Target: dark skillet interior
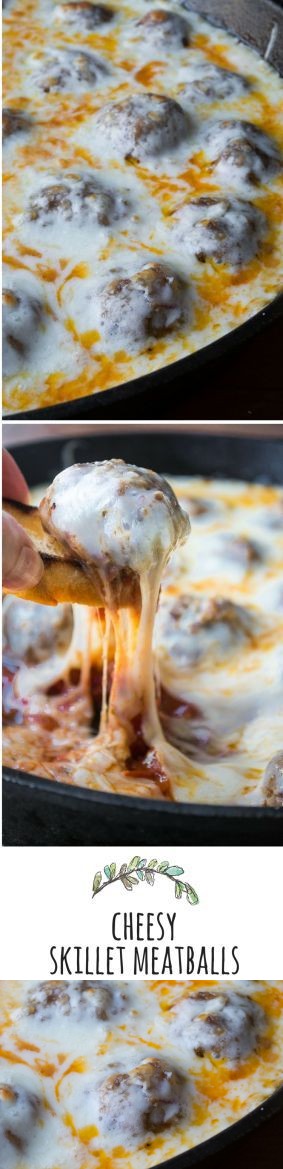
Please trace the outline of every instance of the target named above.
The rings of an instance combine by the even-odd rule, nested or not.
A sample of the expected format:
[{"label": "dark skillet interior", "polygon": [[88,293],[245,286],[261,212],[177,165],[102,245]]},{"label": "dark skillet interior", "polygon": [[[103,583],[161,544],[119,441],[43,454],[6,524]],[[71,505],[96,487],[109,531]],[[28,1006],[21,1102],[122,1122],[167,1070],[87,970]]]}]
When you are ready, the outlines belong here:
[{"label": "dark skillet interior", "polygon": [[[155,844],[283,844],[283,811],[271,809],[179,804],[113,795],[76,788],[26,774],[5,767],[3,771],[3,843],[8,845],[33,844],[38,845],[131,844],[134,838],[141,844],[152,839]],[[116,457],[169,474],[194,474],[232,478],[278,484],[283,483],[283,443],[279,440],[266,440],[197,434],[191,435],[170,431],[142,433],[137,430],[126,433],[104,434],[67,439],[56,439],[13,448],[13,452],[30,485],[49,483],[60,470],[75,462]]]},{"label": "dark skillet interior", "polygon": [[[227,1167],[229,1163],[229,1146],[234,1145],[242,1138],[244,1138],[270,1118],[283,1111],[283,1087],[281,1087],[265,1101],[263,1105],[258,1107],[234,1124],[226,1129],[221,1133],[210,1139],[193,1149],[167,1161],[156,1167],[156,1169],[191,1169],[196,1165],[207,1164],[207,1159],[216,1154],[221,1154],[227,1147]],[[244,1167],[246,1169],[246,1161]]]},{"label": "dark skillet interior", "polygon": [[[275,398],[279,397],[280,383],[277,379],[276,363],[280,361],[280,326],[283,314],[283,294],[278,296],[266,307],[241,326],[203,349],[157,371],[102,392],[54,406],[29,410],[12,415],[14,419],[43,419],[72,420],[110,417],[119,419],[122,406],[130,399],[130,411],[133,417],[141,415],[141,394],[145,397],[144,417],[153,418],[170,418],[176,410],[175,392],[179,399],[179,416],[183,417],[182,402],[187,400],[189,393],[193,403],[196,388],[205,391],[211,375],[215,380],[215,387],[217,392],[217,373],[229,376],[230,355],[243,353],[242,367],[239,371],[239,390],[243,378],[247,383],[247,364],[251,363],[252,377],[256,383],[257,351],[257,339],[267,328],[267,341],[276,353],[274,372],[275,380]],[[279,73],[283,74],[283,21],[282,0],[195,0],[185,0],[184,7],[191,8],[205,16],[216,25],[224,28],[248,44],[263,57],[267,52],[272,31],[275,30],[268,57],[268,61]],[[263,414],[264,418],[277,416],[268,391],[273,388],[268,380],[266,386],[266,403]],[[209,404],[209,417],[221,417],[222,411],[215,413],[215,401],[213,396]],[[247,389],[250,406],[254,401],[254,385]],[[168,396],[163,393],[164,384],[169,386]],[[227,405],[225,401],[225,417],[227,417]],[[252,343],[252,356],[249,352]]]}]

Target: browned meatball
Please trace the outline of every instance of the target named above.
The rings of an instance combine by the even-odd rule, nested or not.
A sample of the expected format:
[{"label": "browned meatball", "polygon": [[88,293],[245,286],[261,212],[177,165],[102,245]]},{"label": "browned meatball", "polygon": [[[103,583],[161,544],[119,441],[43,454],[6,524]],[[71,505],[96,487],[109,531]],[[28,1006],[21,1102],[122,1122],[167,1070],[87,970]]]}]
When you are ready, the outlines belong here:
[{"label": "browned meatball", "polygon": [[94,54],[80,50],[64,49],[59,49],[45,54],[39,69],[35,70],[35,81],[45,93],[55,93],[65,90],[88,89],[96,85],[107,71],[106,65]]},{"label": "browned meatball", "polygon": [[276,753],[267,765],[264,776],[262,792],[264,806],[268,807],[279,808],[283,808],[283,750]]},{"label": "browned meatball", "polygon": [[180,668],[187,668],[189,664],[200,663],[209,656],[215,661],[221,662],[251,638],[253,634],[253,620],[247,609],[224,598],[210,598],[193,595],[181,595],[175,600],[169,600],[161,604],[158,612],[156,624],[156,643],[160,645],[162,654],[162,646],[166,646],[166,651],[176,662]]},{"label": "browned meatball", "polygon": [[26,132],[31,129],[31,121],[22,111],[15,108],[3,107],[2,119],[3,141],[5,141],[16,134]]},{"label": "browned meatball", "polygon": [[[12,1147],[22,1153],[26,1151],[36,1123],[40,1117],[41,1103],[39,1098],[35,1093],[28,1091],[22,1084],[4,1082],[0,1083],[0,1149],[3,1156]],[[5,1162],[1,1161],[3,1167]]]},{"label": "browned meatball", "polygon": [[181,1115],[183,1099],[183,1082],[180,1073],[168,1064],[156,1058],[147,1058],[128,1073],[123,1072],[109,1076],[101,1086],[99,1101],[99,1115],[104,1132],[115,1135],[121,1132],[130,1137],[137,1137],[149,1133],[161,1132],[175,1123]]},{"label": "browned meatball", "polygon": [[219,540],[216,546],[216,550],[219,554],[219,556],[237,563],[247,571],[255,566],[261,559],[261,552],[258,546],[246,536],[236,536],[224,534]]},{"label": "browned meatball", "polygon": [[147,265],[133,276],[113,280],[104,290],[101,300],[101,325],[104,336],[115,344],[116,348],[123,346],[130,350],[136,346],[146,344],[150,338],[159,338],[170,333],[181,325],[184,315],[184,287],[179,277],[172,271],[157,263],[152,263]]},{"label": "browned meatball", "polygon": [[43,308],[39,301],[24,290],[4,288],[2,296],[3,302],[3,370],[6,376],[11,376],[18,371],[20,365],[29,352],[37,338],[43,317]]},{"label": "browned meatball", "polygon": [[181,106],[174,100],[164,95],[158,95],[151,93],[137,93],[118,102],[110,103],[100,110],[96,118],[96,124],[105,144],[110,148],[114,155],[128,159],[133,158],[137,160],[143,159],[149,156],[157,156],[165,152],[174,150],[182,140],[185,140],[189,132],[189,124],[187,116]]},{"label": "browned meatball", "polygon": [[275,141],[257,126],[249,122],[237,120],[224,120],[210,124],[207,135],[207,146],[208,154],[211,159],[213,168],[217,171],[219,177],[232,182],[247,183],[254,185],[268,181],[282,166],[279,149]]},{"label": "browned meatball", "polygon": [[240,267],[248,263],[258,250],[267,228],[266,216],[250,202],[226,196],[211,197],[202,196],[183,204],[172,216],[170,222],[173,238],[189,254],[194,254],[201,264],[211,259],[217,263],[225,263],[234,268]]},{"label": "browned meatball", "polygon": [[51,655],[64,653],[70,644],[73,627],[73,613],[72,606],[67,604],[60,604],[50,608],[36,603],[9,596],[4,599],[3,608],[3,625],[4,643],[15,657],[31,665],[47,660]]},{"label": "browned meatball", "polygon": [[194,64],[190,61],[188,73],[188,81],[182,90],[182,99],[188,99],[188,103],[205,103],[228,100],[233,98],[237,99],[246,93],[250,89],[248,80],[236,72],[221,68],[213,63],[208,61],[204,61],[199,64]]},{"label": "browned meatball", "polygon": [[107,226],[125,213],[129,205],[120,193],[116,194],[104,189],[94,177],[88,174],[77,175],[73,174],[43,186],[30,200],[27,215],[28,220],[39,221],[44,226],[50,227],[60,219],[66,221],[74,220],[80,225],[89,224]]},{"label": "browned meatball", "polygon": [[55,11],[58,18],[68,26],[70,25],[90,31],[101,25],[111,22],[116,14],[109,6],[92,3],[87,0],[72,0],[72,2],[68,2],[57,5]]},{"label": "browned meatball", "polygon": [[161,8],[151,10],[137,23],[137,27],[141,28],[143,36],[154,44],[171,48],[188,47],[190,39],[190,31],[186,19],[176,13]]},{"label": "browned meatball", "polygon": [[204,497],[190,496],[181,497],[178,495],[183,509],[188,512],[189,516],[197,519],[211,514],[217,509],[217,505],[212,501],[202,498]]},{"label": "browned meatball", "polygon": [[36,1016],[41,1023],[52,1019],[70,1015],[78,1021],[84,1018],[103,1020],[107,1020],[121,1008],[126,1000],[126,996],[103,984],[85,980],[86,981],[78,981],[54,983],[50,981],[40,983],[28,993],[24,1012],[32,1016]]},{"label": "browned meatball", "polygon": [[185,1047],[193,1049],[196,1055],[201,1058],[208,1054],[217,1059],[221,1058],[234,1062],[243,1059],[256,1049],[264,1030],[266,1021],[264,1011],[250,996],[236,991],[228,991],[220,986],[218,991],[199,991],[187,996],[179,1002],[172,1012],[172,1025],[175,1035],[184,1043]]}]

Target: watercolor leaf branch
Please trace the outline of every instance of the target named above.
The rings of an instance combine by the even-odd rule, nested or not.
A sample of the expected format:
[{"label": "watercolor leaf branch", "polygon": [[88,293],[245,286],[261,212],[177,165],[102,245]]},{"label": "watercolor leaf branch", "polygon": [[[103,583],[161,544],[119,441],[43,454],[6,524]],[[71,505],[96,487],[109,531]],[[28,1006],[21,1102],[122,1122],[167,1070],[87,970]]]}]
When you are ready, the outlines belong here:
[{"label": "watercolor leaf branch", "polygon": [[[160,876],[165,877],[173,883],[175,888],[175,898],[179,900],[184,896],[190,905],[197,905],[199,900],[196,890],[185,880],[181,879],[184,875],[184,869],[178,865],[170,865],[169,861],[159,861],[155,859],[148,860],[135,855],[128,864],[123,864],[118,869],[115,862],[105,866],[103,872],[99,871],[94,876],[92,888],[92,894],[93,898],[110,884],[120,881],[126,891],[132,892],[134,887],[138,886],[140,882],[144,882],[151,886],[155,884],[155,878]],[[106,879],[102,880],[104,875]]]}]

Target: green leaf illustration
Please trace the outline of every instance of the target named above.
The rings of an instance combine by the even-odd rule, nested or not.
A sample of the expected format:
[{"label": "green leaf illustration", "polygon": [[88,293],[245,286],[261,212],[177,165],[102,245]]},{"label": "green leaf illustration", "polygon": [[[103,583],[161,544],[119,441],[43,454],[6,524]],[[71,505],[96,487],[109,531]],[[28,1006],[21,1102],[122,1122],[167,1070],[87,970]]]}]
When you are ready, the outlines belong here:
[{"label": "green leaf illustration", "polygon": [[139,856],[135,856],[128,865],[127,868],[127,872],[131,871],[135,869],[139,866],[141,858]]},{"label": "green leaf illustration", "polygon": [[187,886],[187,900],[191,905],[195,905],[199,903],[199,900],[198,895],[194,889],[190,886]]},{"label": "green leaf illustration", "polygon": [[167,876],[178,876],[183,874],[185,870],[181,867],[177,866],[170,866],[168,867],[167,868]]},{"label": "green leaf illustration", "polygon": [[124,875],[122,875],[121,878],[122,883],[124,888],[128,891],[132,891],[132,884],[130,880]]},{"label": "green leaf illustration", "polygon": [[97,872],[93,880],[93,884],[92,888],[93,892],[93,895],[97,892],[100,886],[102,879],[102,874],[101,872]]},{"label": "green leaf illustration", "polygon": [[197,905],[199,900],[198,895],[192,886],[187,882],[179,879],[185,870],[180,865],[172,865],[166,860],[160,862],[155,858],[148,860],[135,855],[130,862],[121,864],[119,871],[115,862],[105,865],[104,870],[105,881],[102,881],[102,875],[100,871],[95,874],[92,886],[92,893],[93,897],[111,883],[121,881],[125,890],[130,891],[141,882],[145,882],[152,887],[155,882],[155,877],[159,875],[168,878],[174,885],[176,899],[181,899],[184,892],[190,905]]}]

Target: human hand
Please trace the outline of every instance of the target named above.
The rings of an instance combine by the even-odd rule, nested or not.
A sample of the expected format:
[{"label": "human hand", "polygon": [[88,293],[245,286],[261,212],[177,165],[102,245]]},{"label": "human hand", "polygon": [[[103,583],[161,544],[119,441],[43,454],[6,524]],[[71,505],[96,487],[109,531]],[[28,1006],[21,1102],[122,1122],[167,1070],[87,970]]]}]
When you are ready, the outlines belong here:
[{"label": "human hand", "polygon": [[[3,587],[9,590],[25,588],[25,586],[38,584],[43,572],[43,563],[30,538],[24,529],[15,521],[13,517],[4,512],[2,516],[3,571]],[[4,450],[2,466],[3,486],[3,496],[24,503],[28,503],[29,497],[29,491],[25,480],[15,461],[10,453]]]}]

